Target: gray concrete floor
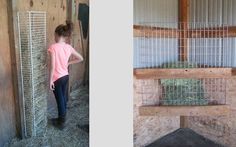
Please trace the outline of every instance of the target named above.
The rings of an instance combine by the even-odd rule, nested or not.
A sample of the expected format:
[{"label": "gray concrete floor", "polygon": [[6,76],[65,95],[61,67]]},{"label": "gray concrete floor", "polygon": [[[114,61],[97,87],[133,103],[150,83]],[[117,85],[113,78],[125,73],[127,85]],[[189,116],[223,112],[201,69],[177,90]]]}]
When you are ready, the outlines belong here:
[{"label": "gray concrete floor", "polygon": [[[89,95],[88,88],[84,87],[80,87],[79,89],[75,91],[70,94],[71,99],[68,104],[67,118],[66,123],[66,128],[62,131],[55,128],[49,123],[48,124],[45,136],[41,137],[35,137],[21,140],[18,138],[16,138],[11,141],[4,146],[5,147],[88,147],[89,145]],[[48,112],[48,119],[57,117],[57,111],[56,107],[51,107]]]},{"label": "gray concrete floor", "polygon": [[159,139],[151,144],[145,147],[224,147],[221,145],[217,144],[210,140],[205,138],[202,136],[194,132],[193,130],[185,128],[181,128]]}]

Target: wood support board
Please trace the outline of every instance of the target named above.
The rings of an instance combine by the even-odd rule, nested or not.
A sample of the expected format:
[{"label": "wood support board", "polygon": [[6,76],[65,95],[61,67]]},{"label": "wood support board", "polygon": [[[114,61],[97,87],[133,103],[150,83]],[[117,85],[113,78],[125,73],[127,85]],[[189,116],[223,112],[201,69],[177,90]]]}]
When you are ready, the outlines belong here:
[{"label": "wood support board", "polygon": [[134,69],[134,76],[138,79],[156,79],[175,78],[229,78],[236,75],[236,69],[232,68],[197,68],[179,69],[169,69],[157,68],[155,69]]},{"label": "wood support board", "polygon": [[216,105],[212,106],[140,106],[139,109],[139,115],[144,116],[224,116],[229,114],[230,112],[230,106],[228,105]]},{"label": "wood support board", "polygon": [[178,27],[181,31],[180,35],[181,37],[180,36],[178,43],[179,41],[179,60],[182,61],[187,61],[187,57],[188,53],[187,54],[188,48],[188,40],[187,36],[188,32],[184,30],[187,30],[188,29],[189,15],[189,0],[179,0],[179,25]]},{"label": "wood support board", "polygon": [[148,37],[152,38],[150,37],[159,38],[178,38],[180,37],[180,33],[178,29],[176,28],[167,28],[155,27],[149,26],[151,27],[145,26],[145,27],[143,26],[135,25],[133,26],[134,32],[133,32],[134,37]]},{"label": "wood support board", "polygon": [[23,131],[23,119],[21,115],[22,109],[23,109],[21,105],[22,101],[18,98],[21,96],[21,92],[18,85],[19,85],[18,76],[19,75],[18,71],[18,62],[19,60],[17,54],[18,54],[15,44],[16,40],[18,41],[15,36],[14,30],[16,30],[16,20],[13,18],[16,18],[16,13],[14,10],[15,3],[14,0],[7,0],[7,4],[8,22],[8,27],[9,41],[11,60],[12,76],[13,90],[14,90],[13,92],[15,104],[16,125],[17,136],[20,136],[20,138]]},{"label": "wood support board", "polygon": [[[185,33],[185,37],[188,38],[215,38],[232,37],[236,37],[236,26],[230,26],[227,28],[228,27],[209,28],[187,29],[186,29]],[[133,27],[134,31],[133,33],[134,37],[138,37],[161,38],[181,38],[181,33],[180,29],[174,28],[166,28],[147,26],[143,27],[145,26],[134,25]]]}]

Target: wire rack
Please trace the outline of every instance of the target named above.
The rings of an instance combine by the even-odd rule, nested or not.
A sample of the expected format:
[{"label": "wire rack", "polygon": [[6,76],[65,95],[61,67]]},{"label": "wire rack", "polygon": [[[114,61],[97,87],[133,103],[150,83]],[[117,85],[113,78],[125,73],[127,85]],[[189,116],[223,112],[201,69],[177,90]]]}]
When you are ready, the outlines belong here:
[{"label": "wire rack", "polygon": [[211,79],[167,79],[153,80],[152,82],[142,81],[140,89],[142,89],[138,92],[141,96],[143,106],[153,105],[164,106],[174,106],[199,105],[197,106],[206,105],[221,105],[226,104],[226,91],[227,79],[218,78],[215,78]]},{"label": "wire rack", "polygon": [[[164,22],[166,23],[156,22],[146,22],[134,26],[135,33],[134,44],[134,68],[189,68],[190,66],[195,68],[224,67],[232,67],[233,55],[233,50],[227,46],[228,44],[228,27],[222,24],[215,23],[187,22],[189,23]],[[168,28],[164,26],[173,26]]]},{"label": "wire rack", "polygon": [[46,70],[46,56],[47,58],[46,49],[46,12],[28,11],[26,12],[18,12],[17,15],[18,19],[19,41],[20,56],[21,70],[21,78],[23,99],[24,115],[23,113],[24,119],[24,131],[26,137],[29,137],[43,135],[47,123],[46,119],[47,99],[47,90],[45,86],[47,82],[46,77],[47,79]]},{"label": "wire rack", "polygon": [[[184,69],[189,68],[193,69],[206,68],[221,68],[232,67],[233,56],[233,50],[227,47],[228,43],[228,27],[222,24],[214,23],[190,23],[192,22],[184,23],[176,23],[146,22],[134,26],[134,32],[135,36],[134,41],[134,68],[137,69],[141,68],[144,69]],[[180,105],[217,105],[226,104],[226,89],[227,79],[221,78],[170,78],[168,79],[163,79],[153,80],[152,84],[145,83],[141,84],[141,90],[142,104],[145,105],[162,105],[167,106]]]}]

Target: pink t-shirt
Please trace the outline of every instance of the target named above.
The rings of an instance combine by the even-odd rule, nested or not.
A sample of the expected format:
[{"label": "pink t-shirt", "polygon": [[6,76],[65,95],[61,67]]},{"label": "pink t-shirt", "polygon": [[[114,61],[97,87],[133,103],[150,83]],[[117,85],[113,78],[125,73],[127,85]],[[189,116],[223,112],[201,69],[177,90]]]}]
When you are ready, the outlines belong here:
[{"label": "pink t-shirt", "polygon": [[54,82],[58,79],[64,76],[68,75],[68,61],[71,54],[74,49],[72,46],[63,42],[59,43],[52,44],[48,50],[50,53],[51,51],[52,56],[54,56],[55,60],[55,68],[53,78],[53,82]]}]

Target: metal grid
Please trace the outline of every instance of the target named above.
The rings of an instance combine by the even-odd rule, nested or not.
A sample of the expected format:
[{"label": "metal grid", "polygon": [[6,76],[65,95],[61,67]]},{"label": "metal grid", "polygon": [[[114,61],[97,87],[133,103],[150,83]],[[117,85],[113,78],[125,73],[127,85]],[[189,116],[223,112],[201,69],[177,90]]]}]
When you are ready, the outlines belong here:
[{"label": "metal grid", "polygon": [[46,56],[47,58],[46,49],[46,12],[28,11],[26,12],[17,12],[18,19],[19,41],[20,56],[21,72],[22,94],[24,111],[24,131],[26,137],[29,137],[43,135],[47,123],[46,119],[46,115],[47,103],[46,104],[47,96],[47,91],[46,87],[47,83],[46,64]]},{"label": "metal grid", "polygon": [[[144,23],[138,26],[138,29],[140,32],[139,36],[134,38],[134,68],[187,68],[191,67],[198,68],[221,67],[232,67],[233,55],[233,50],[227,47],[228,35],[228,26],[220,25],[216,23],[183,23],[166,23],[154,22],[152,23]],[[164,28],[158,26],[163,26],[164,23],[167,26],[179,26],[179,28]],[[188,30],[183,27],[184,25],[188,25]],[[186,56],[186,59],[180,59],[184,56]],[[181,52],[180,50],[184,50],[185,48],[185,52]],[[187,43],[182,43],[185,41]]]},{"label": "metal grid", "polygon": [[[234,22],[233,15],[233,0],[219,0],[215,1],[209,0],[190,0],[189,4],[190,8],[189,22],[178,22],[178,0],[148,0],[144,1],[140,0],[135,0],[134,3],[134,58],[133,56],[134,69],[151,69],[160,68],[164,69],[185,68],[230,68],[235,67],[235,52],[233,40],[236,40],[229,35],[229,26],[233,26]],[[136,85],[141,89],[137,90],[141,97],[143,105],[215,105],[226,104],[226,90],[227,79],[216,78],[202,79],[189,79],[148,79],[142,80],[141,84]]]},{"label": "metal grid", "polygon": [[196,105],[219,105],[226,104],[226,91],[227,79],[224,79],[217,78],[213,79],[167,79],[153,80],[152,82],[143,80],[140,86],[141,91],[139,93],[141,96],[142,101],[142,105],[152,105],[169,106],[173,106]]},{"label": "metal grid", "polygon": [[[227,48],[228,31],[228,27],[223,25],[219,25],[216,23],[170,23],[172,24],[166,23],[146,23],[135,28],[139,30],[139,37],[135,37],[135,49],[134,53],[135,64],[134,68],[144,68],[148,69],[153,68],[157,68],[170,69],[177,68],[181,69],[186,68],[215,68],[232,67],[232,56],[233,54],[231,49]],[[142,101],[143,105],[213,105],[226,104],[226,79],[160,79],[155,85],[149,86],[147,91],[147,85],[142,85]],[[166,26],[179,26],[175,28],[163,28],[161,24],[166,24]]]}]

